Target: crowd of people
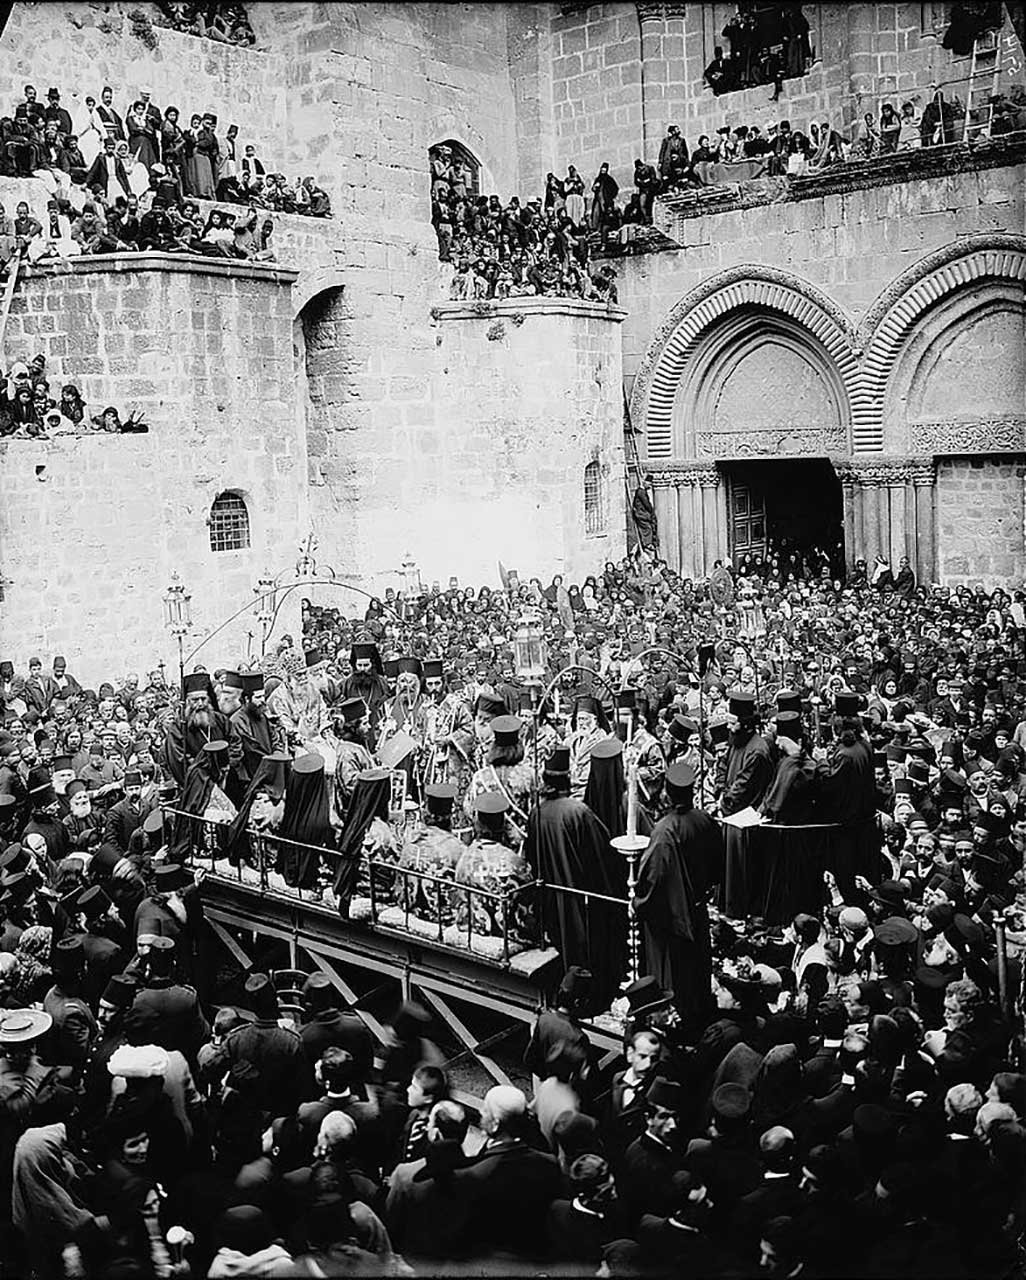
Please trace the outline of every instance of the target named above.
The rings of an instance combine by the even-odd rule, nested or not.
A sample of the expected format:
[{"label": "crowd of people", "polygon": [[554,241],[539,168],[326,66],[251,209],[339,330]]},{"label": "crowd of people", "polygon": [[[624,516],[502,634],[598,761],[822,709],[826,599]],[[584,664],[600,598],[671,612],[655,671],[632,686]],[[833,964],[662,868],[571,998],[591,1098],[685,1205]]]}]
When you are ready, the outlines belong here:
[{"label": "crowd of people", "polygon": [[[169,689],[162,669],[86,689],[61,657],[0,666],[0,1274],[19,1278],[473,1274],[1005,1276],[1014,1272],[1026,1201],[1026,1080],[1022,1074],[1021,957],[1026,940],[1026,597],[1022,590],[922,587],[909,566],[857,565],[844,583],[792,557],[719,566],[710,581],[683,580],[662,560],[637,554],[575,585],[505,574],[501,588],[461,588],[457,581],[374,600],[360,618],[306,603],[302,647],[285,636],[265,662],[187,674],[182,691]],[[559,950],[562,976],[525,1047],[531,1090],[496,1086],[475,1112],[456,1100],[425,1009],[406,1001],[376,1037],[321,972],[284,1006],[269,972],[217,984],[201,868],[251,867],[272,848],[267,890],[336,905],[345,929],[372,851],[424,874],[424,913],[452,908],[440,880],[487,890],[496,913],[523,876],[546,886],[526,927]],[[633,887],[611,838],[634,828],[648,838]],[[623,1032],[621,1060],[606,1066],[590,1032],[616,1015]],[[544,664],[547,696],[519,670],[519,645]],[[639,977],[628,966],[627,896],[639,931]],[[605,895],[575,910],[574,891]]]},{"label": "crowd of people", "polygon": [[713,62],[705,70],[704,81],[716,95],[768,84],[774,85],[773,102],[779,98],[784,78],[796,78],[804,75],[815,54],[811,45],[809,23],[801,4],[765,5],[744,3],[736,5],[736,11],[721,31],[729,46],[729,53],[725,58],[722,46],[715,46]]},{"label": "crowd of people", "polygon": [[[33,252],[59,256],[157,247],[159,241],[207,242],[224,245],[230,256],[260,257],[268,248],[258,243],[270,220],[258,227],[259,211],[295,213],[315,217],[330,217],[330,198],[310,175],[290,181],[283,173],[269,171],[253,144],[240,144],[238,125],[230,124],[222,135],[215,112],[193,113],[187,128],[182,127],[177,106],[158,107],[145,87],[121,115],[115,107],[113,89],[104,86],[98,99],[87,94],[74,122],[56,87],[48,89],[46,105],[39,101],[34,86],[25,85],[24,100],[16,105],[13,117],[0,118],[0,175],[40,179],[48,190],[47,212]],[[119,228],[98,233],[114,247],[97,248],[92,242],[97,230],[80,224],[89,215],[104,225],[131,206],[156,221],[170,220],[171,226],[148,229],[145,244],[135,244],[139,229],[128,226],[129,235],[118,235]],[[212,210],[204,229],[197,200],[214,200],[248,207],[245,216]]]},{"label": "crowd of people", "polygon": [[95,432],[140,434],[148,432],[148,426],[139,410],[133,410],[123,419],[117,407],[92,408],[85,402],[78,387],[71,382],[62,384],[57,398],[46,370],[46,357],[38,353],[28,362],[17,360],[4,372],[0,371],[0,438],[28,439],[47,439],[61,434]]},{"label": "crowd of people", "polygon": [[164,22],[174,30],[223,43],[250,46],[255,43],[255,38],[244,3],[222,3],[218,0],[156,0]]}]

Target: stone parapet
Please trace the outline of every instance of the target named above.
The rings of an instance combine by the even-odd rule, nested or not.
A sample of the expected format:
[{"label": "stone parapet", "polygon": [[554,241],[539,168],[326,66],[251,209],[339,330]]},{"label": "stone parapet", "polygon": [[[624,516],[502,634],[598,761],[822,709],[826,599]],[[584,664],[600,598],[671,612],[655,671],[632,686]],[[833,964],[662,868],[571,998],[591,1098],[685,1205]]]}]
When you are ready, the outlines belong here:
[{"label": "stone parapet", "polygon": [[[655,222],[662,234],[684,244],[690,237],[681,233],[679,224],[689,220],[788,202],[799,202],[917,181],[1016,165],[1026,161],[1026,132],[1008,136],[897,153],[870,160],[832,166],[819,173],[758,179],[660,197],[655,203]],[[648,247],[643,241],[633,247],[633,252],[644,253]],[[662,248],[662,241],[652,245],[652,252]]]},{"label": "stone parapet", "polygon": [[87,255],[34,264],[24,268],[24,278],[29,280],[81,275],[167,271],[185,275],[216,276],[242,280],[253,280],[290,286],[299,278],[299,271],[277,264],[209,257],[203,255],[151,252],[142,252]]}]

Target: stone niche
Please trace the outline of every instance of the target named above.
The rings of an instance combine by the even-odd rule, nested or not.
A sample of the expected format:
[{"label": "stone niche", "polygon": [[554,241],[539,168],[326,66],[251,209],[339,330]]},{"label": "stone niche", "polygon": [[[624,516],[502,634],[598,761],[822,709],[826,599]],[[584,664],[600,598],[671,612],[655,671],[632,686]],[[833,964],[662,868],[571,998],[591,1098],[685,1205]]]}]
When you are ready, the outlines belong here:
[{"label": "stone niche", "polygon": [[[32,654],[62,653],[79,678],[91,682],[162,660],[176,676],[178,650],[164,630],[161,596],[175,570],[191,593],[194,625],[185,654],[237,610],[245,611],[195,658],[212,667],[260,650],[260,628],[249,609],[257,577],[295,562],[297,545],[306,531],[306,443],[294,405],[291,285],[296,273],[280,269],[147,254],[117,259],[72,260],[60,270],[34,270],[14,301],[7,350],[9,359],[44,353],[53,383],[77,383],[94,413],[111,403],[125,415],[133,408],[143,411],[150,432],[139,435],[67,434],[48,441],[8,440],[0,443],[0,568],[10,581],[0,615],[0,650],[21,669]],[[244,500],[249,545],[214,551],[209,522],[213,500],[227,492]],[[279,619],[279,632],[298,623],[287,604]]]}]

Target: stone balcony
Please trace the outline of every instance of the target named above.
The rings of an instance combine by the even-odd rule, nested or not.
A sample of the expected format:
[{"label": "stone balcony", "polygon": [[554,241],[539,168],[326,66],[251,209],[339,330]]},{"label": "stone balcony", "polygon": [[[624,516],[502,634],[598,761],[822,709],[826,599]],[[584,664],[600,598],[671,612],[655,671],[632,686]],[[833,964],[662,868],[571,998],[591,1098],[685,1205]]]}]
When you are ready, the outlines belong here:
[{"label": "stone balcony", "polygon": [[602,251],[595,236],[592,242],[595,257],[612,257],[667,251],[692,244],[696,239],[688,224],[700,219],[783,204],[791,204],[903,184],[950,179],[962,175],[1021,165],[1026,161],[1026,131],[1000,137],[894,153],[868,160],[830,166],[821,172],[758,178],[752,180],[688,190],[658,198],[655,203],[653,228],[641,228],[624,244],[611,243]]}]

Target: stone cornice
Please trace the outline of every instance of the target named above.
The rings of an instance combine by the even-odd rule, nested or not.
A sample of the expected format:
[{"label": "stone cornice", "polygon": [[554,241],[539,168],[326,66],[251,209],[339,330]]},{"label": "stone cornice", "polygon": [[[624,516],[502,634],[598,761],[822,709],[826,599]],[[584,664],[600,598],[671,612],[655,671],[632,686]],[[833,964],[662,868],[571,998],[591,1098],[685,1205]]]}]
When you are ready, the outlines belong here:
[{"label": "stone cornice", "polygon": [[[672,222],[790,201],[800,201],[955,174],[1017,165],[1026,161],[1026,133],[1011,136],[897,153],[871,160],[832,166],[820,173],[799,176],[785,175],[778,178],[708,188],[658,198],[656,203],[657,218],[665,235],[670,235]],[[645,245],[637,245],[635,252],[646,252]]]},{"label": "stone cornice", "polygon": [[53,262],[39,263],[25,269],[24,274],[28,279],[75,275],[110,274],[125,274],[147,272],[160,272],[229,277],[275,283],[291,286],[299,277],[299,271],[274,264],[206,257],[202,255],[148,252],[82,255]]},{"label": "stone cornice", "polygon": [[431,308],[431,317],[436,320],[472,320],[553,315],[605,320],[621,324],[628,314],[626,310],[614,305],[573,298],[564,298],[549,296],[527,296],[500,300],[484,300],[476,302],[450,302],[438,304]]},{"label": "stone cornice", "polygon": [[653,469],[646,469],[645,474],[650,477],[654,488],[679,488],[700,485],[704,487],[717,487],[721,481],[721,476],[715,465],[689,461],[685,461]]}]

